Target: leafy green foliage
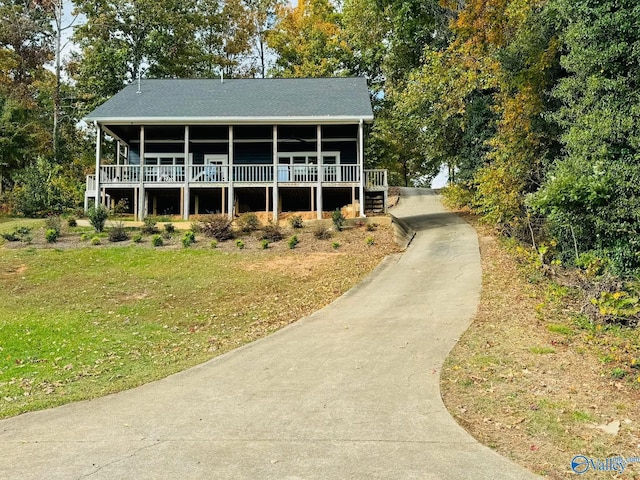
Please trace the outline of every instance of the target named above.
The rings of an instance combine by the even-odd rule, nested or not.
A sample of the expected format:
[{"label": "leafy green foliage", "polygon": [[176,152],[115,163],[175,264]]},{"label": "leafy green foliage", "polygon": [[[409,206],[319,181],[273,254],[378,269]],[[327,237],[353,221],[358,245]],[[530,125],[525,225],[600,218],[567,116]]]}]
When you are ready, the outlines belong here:
[{"label": "leafy green foliage", "polygon": [[186,232],[185,232],[182,238],[182,246],[186,248],[192,245],[196,240],[195,233],[192,231],[188,231]]},{"label": "leafy green foliage", "polygon": [[142,233],[146,235],[152,235],[157,234],[159,233],[159,229],[157,226],[157,220],[152,217],[145,217],[143,221],[143,225],[141,229]]},{"label": "leafy green foliage", "polygon": [[337,231],[341,231],[344,227],[346,220],[341,210],[338,209],[332,212],[332,220],[334,227]]},{"label": "leafy green foliage", "polygon": [[48,243],[55,243],[59,236],[59,232],[54,229],[47,229],[45,233],[45,238]]},{"label": "leafy green foliage", "polygon": [[154,247],[158,247],[163,246],[164,242],[162,236],[158,234],[156,234],[151,237],[151,243]]},{"label": "leafy green foliage", "polygon": [[293,249],[298,245],[299,241],[298,237],[296,235],[292,235],[294,236],[290,237],[287,243],[289,248],[292,249]]},{"label": "leafy green foliage", "polygon": [[108,218],[108,210],[101,203],[97,206],[91,206],[88,211],[87,214],[91,225],[97,233],[103,232],[105,225],[106,221]]}]

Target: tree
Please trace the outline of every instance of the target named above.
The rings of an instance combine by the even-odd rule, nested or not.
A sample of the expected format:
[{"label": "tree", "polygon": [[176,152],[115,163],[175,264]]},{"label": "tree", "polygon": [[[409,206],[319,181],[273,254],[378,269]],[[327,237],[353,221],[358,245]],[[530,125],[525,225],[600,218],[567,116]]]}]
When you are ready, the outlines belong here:
[{"label": "tree", "polygon": [[592,251],[608,259],[616,273],[627,273],[640,268],[640,245],[638,239],[640,220],[640,84],[640,11],[633,0],[604,0],[597,2],[585,0],[555,0],[553,4],[564,26],[562,38],[566,50],[561,62],[567,73],[554,91],[554,97],[562,104],[554,116],[562,131],[561,140],[566,154],[557,160],[539,192],[531,198],[531,204],[541,213],[548,216],[553,232],[560,242],[560,247],[566,259],[570,259],[577,253]]},{"label": "tree", "polygon": [[295,7],[280,5],[276,10],[276,19],[273,29],[267,34],[267,45],[277,53],[273,74],[285,77],[320,77],[348,75],[348,57],[352,54],[345,38],[340,23],[340,15],[329,0],[300,0]]}]

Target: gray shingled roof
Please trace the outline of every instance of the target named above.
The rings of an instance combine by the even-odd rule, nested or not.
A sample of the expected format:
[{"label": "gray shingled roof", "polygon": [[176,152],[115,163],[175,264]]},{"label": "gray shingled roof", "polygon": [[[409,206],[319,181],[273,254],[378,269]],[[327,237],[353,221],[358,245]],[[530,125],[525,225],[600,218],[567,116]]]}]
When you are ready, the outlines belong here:
[{"label": "gray shingled roof", "polygon": [[223,82],[219,79],[174,79],[142,80],[139,94],[137,81],[126,87],[87,116],[87,121],[112,122],[155,121],[188,119],[192,121],[238,120],[249,119],[253,120],[318,118],[318,120],[336,118],[363,119],[370,122],[373,118],[366,80],[362,78],[315,78],[311,79],[227,79]]}]

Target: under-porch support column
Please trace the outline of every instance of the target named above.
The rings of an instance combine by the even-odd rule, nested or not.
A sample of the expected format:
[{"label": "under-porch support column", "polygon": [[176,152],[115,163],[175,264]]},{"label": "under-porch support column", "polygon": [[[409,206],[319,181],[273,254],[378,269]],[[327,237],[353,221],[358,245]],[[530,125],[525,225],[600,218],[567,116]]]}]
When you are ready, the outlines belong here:
[{"label": "under-porch support column", "polygon": [[182,217],[185,221],[189,219],[190,203],[190,189],[191,165],[189,153],[190,135],[189,125],[185,125],[184,138],[184,153],[185,157],[184,164],[184,180],[183,199],[183,206]]},{"label": "under-porch support column", "polygon": [[226,198],[227,200],[226,191],[226,187],[223,186],[222,188],[221,195],[221,214],[224,215],[226,210]]},{"label": "under-porch support column", "polygon": [[228,149],[229,186],[228,195],[228,209],[229,207],[228,218],[233,220],[234,212],[234,167],[233,169],[234,159],[233,157],[234,153],[234,134],[233,127],[234,126],[230,125],[228,134],[229,138]]},{"label": "under-porch support column", "polygon": [[97,209],[101,201],[101,177],[100,166],[102,154],[102,128],[97,122],[93,122],[96,128],[96,167],[95,194],[94,205]]},{"label": "under-porch support column", "polygon": [[[273,145],[272,149],[273,153],[273,201],[272,199],[273,207],[273,220],[276,224],[278,220],[279,191],[278,190],[278,129],[277,125],[273,125]],[[267,205],[268,203],[268,197],[267,199]]]},{"label": "under-porch support column", "polygon": [[322,195],[322,181],[324,174],[324,169],[322,155],[322,130],[321,125],[317,125],[317,150],[316,154],[317,156],[318,176],[317,186],[316,197],[317,219],[322,219],[323,202]]},{"label": "under-porch support column", "polygon": [[364,183],[365,182],[364,173],[364,123],[363,119],[360,119],[358,133],[358,159],[360,167],[359,197],[360,211],[360,216],[365,217]]},{"label": "under-porch support column", "polygon": [[140,125],[140,142],[139,161],[140,165],[139,178],[140,185],[139,186],[139,200],[138,204],[139,208],[138,215],[138,220],[140,221],[144,219],[146,215],[146,195],[144,183],[144,170],[145,138],[145,127]]}]

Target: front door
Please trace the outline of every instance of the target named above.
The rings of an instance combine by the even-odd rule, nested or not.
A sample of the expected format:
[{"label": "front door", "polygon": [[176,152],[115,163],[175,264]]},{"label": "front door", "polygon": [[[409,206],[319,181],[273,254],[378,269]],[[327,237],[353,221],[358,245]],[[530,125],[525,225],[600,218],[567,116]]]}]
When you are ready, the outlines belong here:
[{"label": "front door", "polygon": [[214,182],[222,182],[227,181],[228,175],[227,177],[228,156],[224,154],[205,154],[204,159],[205,166],[204,177],[205,181]]}]

